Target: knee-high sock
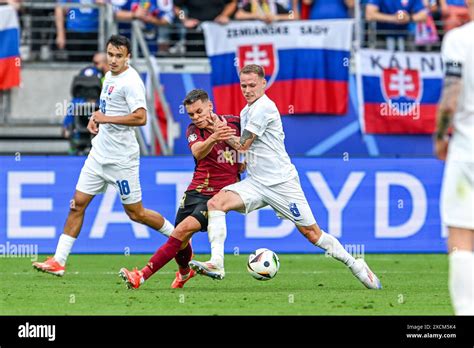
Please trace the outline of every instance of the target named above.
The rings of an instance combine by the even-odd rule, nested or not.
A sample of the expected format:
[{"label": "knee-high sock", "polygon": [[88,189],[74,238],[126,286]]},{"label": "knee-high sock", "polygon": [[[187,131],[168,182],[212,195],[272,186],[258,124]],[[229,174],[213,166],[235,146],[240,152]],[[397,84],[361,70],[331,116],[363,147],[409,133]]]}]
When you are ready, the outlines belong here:
[{"label": "knee-high sock", "polygon": [[227,233],[226,220],[226,216],[225,212],[221,211],[208,211],[208,235],[211,246],[211,262],[220,267],[224,267],[224,244],[226,237]]},{"label": "knee-high sock", "polygon": [[190,269],[188,264],[191,259],[192,259],[193,251],[190,243],[188,243],[188,245],[183,249],[179,251],[175,257],[175,259],[179,267],[179,272],[183,275],[184,275],[188,274]]},{"label": "knee-high sock", "polygon": [[144,279],[146,280],[152,276],[156,272],[160,269],[176,256],[180,249],[182,242],[174,237],[169,237],[166,243],[160,247],[150,259],[147,265],[142,270]]},{"label": "knee-high sock", "polygon": [[456,315],[474,315],[474,253],[466,250],[457,250],[450,253],[449,258],[449,288],[454,310]]},{"label": "knee-high sock", "polygon": [[67,259],[76,240],[76,238],[70,236],[65,234],[62,234],[59,239],[54,257],[54,258],[60,265],[64,266],[66,263]]},{"label": "knee-high sock", "polygon": [[339,241],[334,237],[326,232],[322,231],[322,234],[318,241],[314,244],[317,246],[325,250],[326,250],[326,254],[342,262],[351,268],[355,261],[354,257],[346,251]]},{"label": "knee-high sock", "polygon": [[168,237],[170,236],[174,229],[174,226],[165,218],[164,217],[164,222],[163,226],[159,229],[159,232]]}]

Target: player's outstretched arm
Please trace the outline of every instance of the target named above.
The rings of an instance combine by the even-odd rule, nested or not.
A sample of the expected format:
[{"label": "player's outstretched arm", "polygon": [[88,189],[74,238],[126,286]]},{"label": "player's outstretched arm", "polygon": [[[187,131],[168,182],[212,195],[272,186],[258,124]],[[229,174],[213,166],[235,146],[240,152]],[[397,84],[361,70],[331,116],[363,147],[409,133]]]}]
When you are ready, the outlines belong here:
[{"label": "player's outstretched arm", "polygon": [[92,119],[98,124],[103,124],[107,123],[128,126],[142,126],[146,124],[147,118],[147,114],[145,108],[139,108],[129,115],[121,116],[107,116],[101,112],[97,111],[92,114]]},{"label": "player's outstretched arm", "polygon": [[245,129],[244,130],[241,137],[233,136],[229,139],[226,142],[233,148],[238,151],[247,151],[255,140],[256,138],[257,140],[257,135]]},{"label": "player's outstretched arm", "polygon": [[212,149],[215,144],[220,141],[226,141],[235,134],[235,130],[227,126],[221,126],[214,131],[205,141],[196,142],[191,148],[192,154],[198,161],[202,159],[208,155]]}]

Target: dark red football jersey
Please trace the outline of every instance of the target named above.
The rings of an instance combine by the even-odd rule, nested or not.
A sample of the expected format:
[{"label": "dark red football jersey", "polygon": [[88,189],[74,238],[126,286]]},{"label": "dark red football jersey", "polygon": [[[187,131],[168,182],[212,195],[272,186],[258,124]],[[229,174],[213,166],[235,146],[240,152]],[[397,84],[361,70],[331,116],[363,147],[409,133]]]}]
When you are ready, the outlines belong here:
[{"label": "dark red football jersey", "polygon": [[[224,187],[239,181],[238,164],[238,152],[222,140],[221,142],[216,143],[208,155],[204,158],[198,161],[195,159],[195,168],[192,181],[187,190],[195,190],[204,195],[214,196]],[[186,135],[190,149],[196,142],[205,141],[212,133],[207,130],[198,128],[192,123],[187,127]],[[236,130],[236,135],[240,137],[240,118],[235,116],[217,116],[226,120],[228,126]]]}]

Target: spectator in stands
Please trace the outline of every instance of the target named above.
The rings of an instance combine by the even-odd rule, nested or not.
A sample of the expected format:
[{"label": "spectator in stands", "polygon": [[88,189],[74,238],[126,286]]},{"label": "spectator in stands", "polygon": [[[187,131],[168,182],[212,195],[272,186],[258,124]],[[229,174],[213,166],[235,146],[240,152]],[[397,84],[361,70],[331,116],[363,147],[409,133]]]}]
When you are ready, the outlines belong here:
[{"label": "spectator in stands", "polygon": [[470,21],[467,5],[465,0],[440,0],[440,4],[443,21],[443,28],[445,32],[462,25]]},{"label": "spectator in stands", "polygon": [[106,73],[110,70],[109,66],[107,62],[107,57],[106,53],[102,52],[97,52],[93,57],[92,61],[95,68],[100,71],[102,76],[101,78],[102,83]]},{"label": "spectator in stands", "polygon": [[202,32],[199,27],[199,23],[207,21],[213,21],[222,24],[227,24],[233,16],[237,8],[237,0],[174,0],[175,6],[175,13],[183,25],[187,29],[186,38],[186,48],[188,52],[202,52],[201,55],[203,55],[204,49],[204,37]]},{"label": "spectator in stands", "polygon": [[63,121],[63,128],[62,133],[65,138],[70,140],[70,145],[69,154],[74,155],[84,155],[88,153],[91,146],[90,142],[91,138],[87,128],[90,115],[96,110],[99,104],[99,98],[105,74],[109,71],[106,54],[102,52],[98,52],[94,54],[92,62],[94,64],[81,69],[79,73],[74,79],[71,87],[72,97],[71,101],[66,111],[66,115]]},{"label": "spectator in stands", "polygon": [[76,7],[66,8],[61,5],[73,3],[83,5],[97,4],[101,5],[105,4],[107,0],[58,0],[55,12],[55,19],[57,35],[56,38],[56,44],[59,50],[67,49],[68,53],[68,59],[71,61],[90,61],[94,52],[98,50],[98,35],[99,13],[98,9],[85,6],[83,7]]},{"label": "spectator in stands", "polygon": [[[302,0],[275,0],[275,2],[279,4],[289,11],[290,15],[296,19],[300,19],[300,9],[299,2]],[[246,5],[252,1],[250,0],[239,0],[238,5],[238,9],[242,8]]]},{"label": "spectator in stands", "polygon": [[[46,8],[25,6],[20,12],[22,28],[22,36],[23,46],[22,57],[27,61],[33,61],[38,59],[43,60],[51,60],[52,56],[52,51],[51,42],[54,41],[55,32],[52,26],[52,21],[54,21],[54,8]],[[46,5],[53,4],[57,1],[55,0],[42,0]]]},{"label": "spectator in stands", "polygon": [[[174,16],[173,5],[173,0],[111,0],[114,6],[116,19],[120,22],[119,29],[120,34],[130,37],[131,32],[131,28],[130,24],[122,22],[130,22],[133,20],[141,20],[143,32],[151,54],[156,55],[160,49],[158,46],[158,41],[160,38],[161,49],[167,49],[167,41],[168,33],[165,29],[173,23]],[[160,35],[161,30],[164,35]]]},{"label": "spectator in stands", "polygon": [[252,0],[236,11],[235,18],[238,20],[259,20],[263,21],[268,24],[269,24],[275,21],[286,20],[292,20],[296,18],[290,15],[290,11],[274,0]]},{"label": "spectator in stands", "polygon": [[289,11],[290,11],[290,13],[296,20],[300,19],[299,3],[300,0],[276,0],[276,2],[283,6],[283,7]]},{"label": "spectator in stands", "polygon": [[439,37],[438,32],[434,18],[437,14],[438,10],[437,1],[435,0],[423,0],[424,5],[427,10],[427,17],[425,22],[410,23],[413,34],[415,38],[416,51],[422,50],[431,51],[432,45],[439,42]]},{"label": "spectator in stands", "polygon": [[302,0],[303,5],[309,6],[309,19],[317,20],[324,19],[341,19],[353,17],[354,0],[329,0],[331,1],[323,0]]},{"label": "spectator in stands", "polygon": [[387,0],[367,0],[365,15],[367,21],[377,21],[377,31],[384,31],[380,36],[384,37],[386,40],[387,49],[392,50],[396,50],[396,41],[398,44],[398,48],[401,52],[405,50],[405,40],[408,35],[408,26],[411,21],[416,22],[425,22],[427,17],[427,10],[424,5],[422,0],[405,0],[401,1]]},{"label": "spectator in stands", "polygon": [[23,0],[0,0],[0,6],[3,5],[9,5],[13,6],[16,10],[19,10],[21,6],[21,1]]}]

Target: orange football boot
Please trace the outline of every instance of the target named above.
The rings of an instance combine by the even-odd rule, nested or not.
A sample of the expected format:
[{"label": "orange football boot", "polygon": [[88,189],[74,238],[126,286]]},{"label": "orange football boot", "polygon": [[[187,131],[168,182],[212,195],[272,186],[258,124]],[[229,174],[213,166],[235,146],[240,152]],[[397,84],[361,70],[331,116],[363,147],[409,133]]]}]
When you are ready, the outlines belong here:
[{"label": "orange football boot", "polygon": [[40,271],[58,276],[63,276],[65,272],[65,266],[61,266],[53,257],[48,257],[46,261],[44,262],[35,262],[32,264],[34,268]]}]

